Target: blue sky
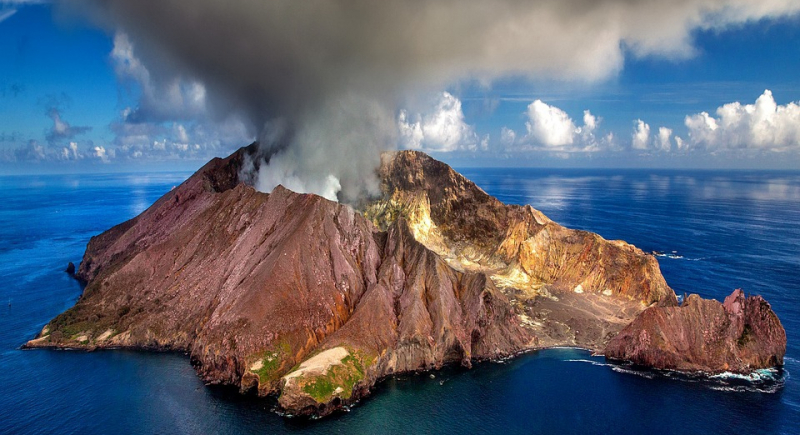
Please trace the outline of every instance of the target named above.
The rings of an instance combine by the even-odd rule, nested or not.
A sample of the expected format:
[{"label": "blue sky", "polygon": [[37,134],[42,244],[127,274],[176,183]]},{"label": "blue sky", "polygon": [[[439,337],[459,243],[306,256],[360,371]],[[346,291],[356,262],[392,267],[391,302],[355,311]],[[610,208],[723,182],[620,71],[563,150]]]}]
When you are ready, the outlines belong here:
[{"label": "blue sky", "polygon": [[[446,161],[463,166],[670,167],[800,169],[800,113],[794,103],[800,100],[800,21],[796,5],[789,5],[788,12],[727,22],[722,26],[699,25],[689,31],[689,45],[644,50],[625,39],[620,42],[621,63],[595,77],[553,73],[506,74],[503,70],[487,79],[462,77],[413,90],[414,98],[397,99],[391,117],[396,117],[399,133],[389,134],[401,147],[425,150]],[[131,23],[95,25],[45,4],[26,2],[0,3],[0,173],[19,173],[181,169],[195,169],[211,156],[223,156],[265,133],[234,116],[220,116],[209,109],[216,87],[193,75],[195,70],[178,68],[182,82],[160,79],[151,58],[141,61],[136,40],[121,29]],[[739,107],[729,106],[727,119],[717,109],[738,101]],[[763,107],[773,112],[757,118]],[[198,97],[202,107],[192,104]],[[764,132],[765,125],[775,131]]]}]

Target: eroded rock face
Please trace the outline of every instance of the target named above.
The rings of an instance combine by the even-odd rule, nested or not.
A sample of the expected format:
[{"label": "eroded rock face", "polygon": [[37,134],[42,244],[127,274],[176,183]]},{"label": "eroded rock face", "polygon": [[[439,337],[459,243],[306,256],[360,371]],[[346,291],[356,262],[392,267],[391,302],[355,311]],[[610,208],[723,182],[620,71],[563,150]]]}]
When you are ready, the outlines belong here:
[{"label": "eroded rock face", "polygon": [[705,300],[696,295],[690,295],[680,307],[652,307],[647,309],[608,343],[604,353],[608,358],[628,360],[641,365],[657,368],[690,371],[748,373],[755,369],[782,365],[786,347],[786,334],[778,318],[766,301],[760,296],[745,297],[743,290],[735,290],[723,303],[713,300]]},{"label": "eroded rock face", "polygon": [[381,170],[383,197],[363,207],[365,215],[379,228],[386,228],[399,217],[406,219],[415,238],[457,270],[484,273],[506,295],[515,307],[524,326],[534,333],[540,346],[577,346],[598,351],[640,312],[653,303],[665,306],[677,305],[675,294],[666,283],[654,257],[623,241],[608,241],[596,234],[565,228],[531,207],[503,204],[445,164],[419,152],[403,151],[385,154]]},{"label": "eroded rock face", "polygon": [[[430,369],[453,363],[469,366],[476,360],[504,357],[526,350],[559,345],[580,346],[600,352],[611,339],[650,304],[664,310],[683,310],[661,275],[655,258],[622,241],[608,241],[592,233],[565,229],[530,207],[504,205],[444,164],[418,152],[386,154],[381,169],[384,196],[359,206],[363,213],[315,195],[294,193],[279,186],[271,194],[259,193],[238,178],[255,144],[224,159],[215,159],[135,218],[92,238],[76,275],[87,284],[76,306],[53,319],[27,347],[117,347],[188,351],[198,373],[208,383],[237,385],[243,393],[280,394],[279,403],[288,413],[324,415],[365,395],[381,377],[395,373]],[[728,309],[742,341],[738,356],[748,356],[748,364],[779,364],[783,359],[764,357],[781,338],[767,320],[775,316],[757,303],[733,301]],[[692,327],[715,325],[716,314],[702,314]],[[653,352],[652,346],[636,345],[640,352]]]}]

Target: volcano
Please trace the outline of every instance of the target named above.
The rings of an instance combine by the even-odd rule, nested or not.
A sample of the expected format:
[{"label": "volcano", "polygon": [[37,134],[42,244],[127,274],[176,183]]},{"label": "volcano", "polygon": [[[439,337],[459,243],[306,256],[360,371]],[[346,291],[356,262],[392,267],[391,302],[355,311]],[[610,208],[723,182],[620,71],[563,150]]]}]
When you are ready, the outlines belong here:
[{"label": "volcano", "polygon": [[766,301],[734,292],[723,304],[690,296],[681,306],[662,276],[656,258],[623,241],[610,241],[590,232],[566,229],[530,206],[504,205],[448,166],[418,151],[385,152],[378,170],[382,195],[350,207],[312,194],[299,194],[278,186],[269,194],[256,191],[241,173],[258,152],[256,143],[209,163],[138,216],[91,239],[75,276],[86,284],[76,305],[50,321],[26,348],[126,348],[186,352],[205,383],[237,386],[243,394],[277,395],[280,408],[293,415],[326,415],[367,395],[377,381],[392,374],[437,369],[450,363],[470,367],[475,361],[504,358],[527,351],[554,346],[572,346],[658,368],[714,372],[726,370],[741,372],[782,364],[787,340],[782,326]]}]

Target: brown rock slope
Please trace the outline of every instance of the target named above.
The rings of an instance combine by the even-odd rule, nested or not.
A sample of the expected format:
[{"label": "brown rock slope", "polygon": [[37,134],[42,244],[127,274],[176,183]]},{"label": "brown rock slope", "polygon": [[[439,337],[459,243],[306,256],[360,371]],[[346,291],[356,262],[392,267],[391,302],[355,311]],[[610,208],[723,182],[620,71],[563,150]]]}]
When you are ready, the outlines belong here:
[{"label": "brown rock slope", "polygon": [[[482,274],[455,271],[411,236],[404,220],[399,220],[383,233],[351,208],[314,195],[300,195],[279,187],[267,195],[237,181],[247,148],[224,160],[215,159],[139,216],[91,239],[77,275],[88,284],[76,306],[52,320],[28,347],[122,347],[189,351],[198,371],[206,382],[229,384],[264,394],[282,389],[281,404],[293,412],[327,412],[362,395],[379,377],[393,372],[434,368],[452,362],[469,365],[471,360],[506,356],[528,348],[533,336],[521,326],[505,296]],[[314,370],[282,380],[282,376],[301,369],[308,358],[328,353],[333,354]]]},{"label": "brown rock slope", "polygon": [[447,165],[419,152],[405,151],[385,155],[381,170],[383,198],[364,207],[366,216],[381,228],[385,228],[399,217],[406,219],[415,238],[448,262],[454,269],[484,273],[506,294],[518,310],[521,320],[535,335],[540,346],[572,345],[600,351],[605,343],[651,303],[668,306],[677,305],[675,294],[666,284],[655,258],[622,241],[608,241],[596,234],[564,228],[529,206],[506,205],[486,193]]},{"label": "brown rock slope", "polygon": [[786,334],[779,320],[767,302],[759,296],[745,297],[744,292],[736,290],[721,303],[715,300],[705,300],[696,295],[690,295],[680,307],[651,307],[644,311],[628,326],[609,342],[605,350],[606,357],[627,360],[650,367],[688,371],[732,372],[747,373],[754,369],[782,365],[786,347]]},{"label": "brown rock slope", "polygon": [[[363,214],[315,195],[294,193],[279,186],[270,194],[260,193],[239,180],[241,168],[256,149],[254,144],[224,159],[215,159],[136,218],[92,238],[76,276],[87,284],[76,306],[53,319],[27,347],[134,348],[187,351],[205,382],[231,385],[261,394],[279,393],[279,403],[287,412],[325,414],[368,393],[372,385],[384,375],[506,356],[528,349],[554,345],[576,345],[599,351],[646,306],[675,307],[677,299],[661,275],[655,259],[623,241],[607,241],[592,233],[565,229],[530,207],[506,206],[445,165],[421,153],[403,152],[385,155],[381,169],[384,197],[362,205]],[[760,335],[751,321],[748,349],[760,355]]]}]

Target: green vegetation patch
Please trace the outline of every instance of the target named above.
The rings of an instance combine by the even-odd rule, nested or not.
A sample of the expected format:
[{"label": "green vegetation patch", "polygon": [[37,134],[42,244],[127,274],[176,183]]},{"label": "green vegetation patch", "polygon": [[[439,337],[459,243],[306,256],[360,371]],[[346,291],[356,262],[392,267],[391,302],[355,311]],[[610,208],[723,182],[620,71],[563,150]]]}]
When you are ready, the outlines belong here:
[{"label": "green vegetation patch", "polygon": [[264,385],[279,378],[281,374],[281,368],[284,362],[291,353],[291,346],[286,341],[281,341],[271,349],[251,356],[248,360],[252,360],[251,368],[260,362],[261,366],[256,369],[251,371],[259,377],[259,384]]},{"label": "green vegetation patch", "polygon": [[366,370],[376,359],[361,352],[348,349],[349,355],[343,358],[340,364],[332,366],[328,369],[326,374],[302,380],[300,382],[301,389],[319,403],[327,403],[335,397],[339,397],[343,399],[349,399],[352,395],[353,390],[357,383],[365,378]]},{"label": "green vegetation patch", "polygon": [[[88,339],[97,336],[96,331],[102,332],[114,328],[116,322],[112,316],[106,316],[96,314],[90,309],[81,305],[76,306],[59,315],[48,324],[51,342],[57,343],[67,340],[76,340],[79,335],[86,334]],[[80,343],[87,344],[91,340],[85,340]]]}]

